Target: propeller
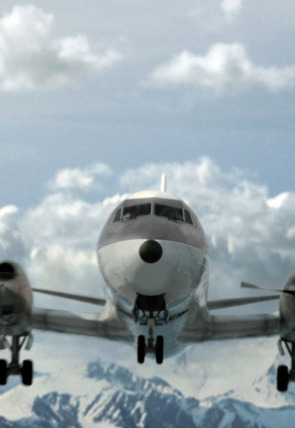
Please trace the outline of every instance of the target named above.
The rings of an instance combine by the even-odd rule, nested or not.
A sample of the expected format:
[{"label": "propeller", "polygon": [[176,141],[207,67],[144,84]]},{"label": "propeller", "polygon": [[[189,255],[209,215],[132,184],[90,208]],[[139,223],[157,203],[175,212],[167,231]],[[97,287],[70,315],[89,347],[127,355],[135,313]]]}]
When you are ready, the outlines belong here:
[{"label": "propeller", "polygon": [[283,289],[276,289],[260,286],[255,285],[250,283],[245,282],[241,282],[241,288],[255,289],[281,293],[289,294],[295,296],[295,290]]},{"label": "propeller", "polygon": [[101,298],[97,298],[90,296],[80,295],[61,292],[50,290],[36,288],[32,288],[32,291],[40,293],[58,297],[65,298],[72,300],[80,301],[81,302],[93,304],[101,306],[105,306],[106,300]]}]

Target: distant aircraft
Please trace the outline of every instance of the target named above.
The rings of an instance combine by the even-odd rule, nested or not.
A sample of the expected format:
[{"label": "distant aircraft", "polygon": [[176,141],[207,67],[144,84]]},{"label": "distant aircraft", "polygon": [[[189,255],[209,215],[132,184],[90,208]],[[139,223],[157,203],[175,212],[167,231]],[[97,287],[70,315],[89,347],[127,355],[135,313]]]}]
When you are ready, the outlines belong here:
[{"label": "distant aircraft", "polygon": [[[21,375],[23,385],[31,385],[33,378],[33,365],[31,360],[20,361],[20,352],[23,347],[30,349],[32,342],[32,330],[37,329],[94,336],[109,339],[137,343],[137,363],[143,363],[148,352],[154,354],[157,363],[161,364],[164,358],[175,354],[183,349],[184,343],[199,342],[205,340],[266,335],[279,333],[292,358],[292,368],[290,372],[286,366],[278,367],[277,388],[282,391],[287,389],[289,380],[295,380],[295,272],[288,280],[281,296],[280,315],[214,316],[209,311],[275,299],[279,296],[245,297],[207,302],[209,280],[208,257],[208,248],[203,229],[197,217],[186,203],[166,191],[166,178],[162,177],[161,191],[146,191],[133,194],[119,204],[109,217],[99,238],[97,249],[98,264],[104,279],[106,299],[36,288],[32,288],[22,268],[17,263],[7,260],[0,262],[0,349],[11,349],[11,362],[0,359],[0,384],[6,384],[8,375]],[[65,310],[40,309],[33,306],[33,291],[93,304],[104,307],[104,311],[91,314],[75,313]]]}]

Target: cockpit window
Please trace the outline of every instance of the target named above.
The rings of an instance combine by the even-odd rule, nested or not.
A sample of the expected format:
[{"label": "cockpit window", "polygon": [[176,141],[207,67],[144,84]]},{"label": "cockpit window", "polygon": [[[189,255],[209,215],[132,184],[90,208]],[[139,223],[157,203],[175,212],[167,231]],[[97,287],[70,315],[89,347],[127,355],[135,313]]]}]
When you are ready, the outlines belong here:
[{"label": "cockpit window", "polygon": [[164,205],[156,204],[155,205],[155,215],[167,218],[168,219],[173,220],[184,221],[183,213],[183,209],[181,208],[172,207]]},{"label": "cockpit window", "polygon": [[193,222],[190,214],[188,210],[184,210],[184,218],[185,222],[190,224],[193,225]]},{"label": "cockpit window", "polygon": [[113,217],[113,222],[117,222],[125,220],[135,219],[141,216],[151,215],[152,213],[156,216],[162,217],[171,220],[183,222],[193,225],[192,217],[189,211],[183,208],[179,207],[174,207],[166,205],[158,204],[153,205],[153,211],[151,203],[146,203],[144,204],[134,205],[121,208],[118,208]]},{"label": "cockpit window", "polygon": [[117,210],[114,217],[113,222],[117,222],[121,220],[122,214],[122,208],[121,208]]},{"label": "cockpit window", "polygon": [[149,215],[151,214],[151,204],[143,204],[139,205],[132,206],[126,207],[124,207],[123,212],[123,220],[132,219],[134,219],[140,216]]}]

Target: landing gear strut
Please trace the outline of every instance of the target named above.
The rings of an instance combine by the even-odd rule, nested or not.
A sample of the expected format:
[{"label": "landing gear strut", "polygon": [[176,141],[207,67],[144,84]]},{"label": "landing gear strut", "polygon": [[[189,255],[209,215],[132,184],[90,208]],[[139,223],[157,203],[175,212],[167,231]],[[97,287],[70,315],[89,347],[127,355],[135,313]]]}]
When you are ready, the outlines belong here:
[{"label": "landing gear strut", "polygon": [[164,356],[164,338],[160,335],[154,338],[154,326],[160,326],[168,322],[169,318],[169,314],[164,295],[152,296],[146,296],[138,294],[135,300],[133,311],[133,317],[135,322],[139,322],[142,325],[148,326],[148,335],[147,340],[144,335],[138,336],[137,347],[137,359],[140,364],[144,363],[146,353],[154,353],[158,364],[162,364]]},{"label": "landing gear strut", "polygon": [[282,342],[284,343],[287,350],[291,358],[291,369],[290,371],[286,365],[280,365],[277,370],[277,390],[281,392],[283,392],[287,391],[289,382],[294,381],[295,381],[295,344],[293,343],[288,342],[284,340],[280,340],[278,343],[279,351],[282,356],[286,355],[285,354],[282,344]]},{"label": "landing gear strut", "polygon": [[22,379],[22,383],[27,386],[32,385],[33,379],[33,364],[31,360],[24,360],[21,365],[19,361],[20,351],[26,342],[25,349],[29,350],[32,345],[32,334],[21,336],[13,336],[10,344],[6,338],[7,337],[3,337],[0,342],[2,348],[6,348],[10,349],[11,353],[11,361],[9,365],[6,360],[0,358],[0,385],[5,385],[7,381],[9,375],[20,375]]}]

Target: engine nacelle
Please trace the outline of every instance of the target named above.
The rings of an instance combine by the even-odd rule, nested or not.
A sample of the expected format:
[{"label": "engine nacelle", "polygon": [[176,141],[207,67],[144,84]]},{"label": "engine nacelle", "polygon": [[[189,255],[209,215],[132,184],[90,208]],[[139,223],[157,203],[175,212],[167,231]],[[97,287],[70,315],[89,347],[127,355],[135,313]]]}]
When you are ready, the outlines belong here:
[{"label": "engine nacelle", "polygon": [[[282,339],[291,342],[295,342],[295,271],[287,278],[283,290],[285,292],[281,293],[280,302],[280,335]],[[289,291],[294,292],[294,295],[287,292]]]},{"label": "engine nacelle", "polygon": [[1,262],[0,263],[0,334],[5,335],[20,335],[27,333],[31,330],[31,322],[33,299],[31,287],[27,277],[21,266],[13,261],[6,260]]}]

